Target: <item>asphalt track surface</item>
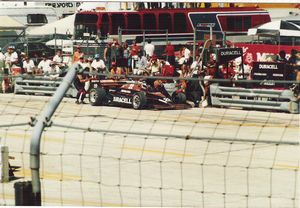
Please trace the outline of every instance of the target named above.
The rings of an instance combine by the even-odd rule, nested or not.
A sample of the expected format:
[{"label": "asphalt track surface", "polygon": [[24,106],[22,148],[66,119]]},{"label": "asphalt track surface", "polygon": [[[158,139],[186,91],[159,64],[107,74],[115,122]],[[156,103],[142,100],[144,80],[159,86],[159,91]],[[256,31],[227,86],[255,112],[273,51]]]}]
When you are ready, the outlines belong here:
[{"label": "asphalt track surface", "polygon": [[[76,105],[73,99],[65,98],[52,118],[53,125],[44,131],[41,146],[42,205],[105,206],[173,206],[214,207],[298,207],[297,177],[299,170],[299,149],[297,143],[299,139],[299,115],[274,112],[219,108],[197,108],[182,110],[167,110],[163,111],[147,110],[137,110],[115,107],[93,107],[89,105]],[[0,185],[0,205],[14,205],[14,190],[13,185],[16,181],[31,180],[29,161],[29,147],[32,129],[27,123],[31,116],[36,117],[46,105],[50,97],[38,96],[3,94],[0,99],[0,132],[1,144],[9,147],[10,155],[15,157],[10,164],[21,166],[21,170],[15,174],[21,179]],[[6,127],[13,124],[21,124],[11,127]]]}]

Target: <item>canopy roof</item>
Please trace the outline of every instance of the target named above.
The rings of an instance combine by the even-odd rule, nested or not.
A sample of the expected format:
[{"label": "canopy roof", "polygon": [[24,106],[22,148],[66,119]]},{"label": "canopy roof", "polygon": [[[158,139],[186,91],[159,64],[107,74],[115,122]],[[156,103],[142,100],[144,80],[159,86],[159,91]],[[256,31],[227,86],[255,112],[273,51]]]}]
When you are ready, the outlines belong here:
[{"label": "canopy roof", "polygon": [[58,34],[67,35],[65,34],[73,35],[74,29],[75,14],[69,16],[54,22],[38,27],[32,29],[26,32],[30,35],[32,36],[36,36],[51,35]]},{"label": "canopy roof", "polygon": [[281,36],[300,37],[300,26],[294,23],[282,20],[277,20],[279,21],[275,21],[264,24],[256,28],[252,28],[248,30],[248,35],[270,34]]}]

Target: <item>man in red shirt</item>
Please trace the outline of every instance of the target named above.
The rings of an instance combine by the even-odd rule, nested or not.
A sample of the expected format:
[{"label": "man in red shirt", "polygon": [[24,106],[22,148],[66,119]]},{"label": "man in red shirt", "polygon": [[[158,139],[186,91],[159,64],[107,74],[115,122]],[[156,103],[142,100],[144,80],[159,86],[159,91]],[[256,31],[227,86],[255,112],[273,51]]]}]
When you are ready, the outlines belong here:
[{"label": "man in red shirt", "polygon": [[138,56],[140,49],[139,45],[138,47],[135,41],[133,41],[132,44],[130,53],[131,57],[131,65],[132,71],[136,68],[136,64],[138,60]]},{"label": "man in red shirt", "polygon": [[173,67],[175,64],[175,57],[174,46],[170,43],[172,42],[168,42],[167,47],[166,45],[165,51],[167,54],[167,60]]},{"label": "man in red shirt", "polygon": [[139,51],[140,51],[140,47],[137,45],[135,41],[132,42],[131,53],[132,58],[133,56],[137,56]]}]

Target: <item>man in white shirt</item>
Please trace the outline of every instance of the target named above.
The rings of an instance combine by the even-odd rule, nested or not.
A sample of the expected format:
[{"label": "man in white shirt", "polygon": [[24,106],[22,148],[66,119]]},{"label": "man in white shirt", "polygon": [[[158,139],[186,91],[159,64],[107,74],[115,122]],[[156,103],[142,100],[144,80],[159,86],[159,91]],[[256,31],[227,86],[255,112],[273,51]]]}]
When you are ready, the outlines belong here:
[{"label": "man in white shirt", "polygon": [[2,48],[0,48],[0,70],[4,68],[5,58],[4,54],[2,52]]},{"label": "man in white shirt", "polygon": [[105,70],[105,64],[103,60],[101,59],[100,58],[99,54],[95,54],[95,56],[93,62],[92,61],[91,67],[95,69],[96,71],[100,72],[104,72]]},{"label": "man in white shirt", "polygon": [[39,62],[38,67],[38,72],[37,72],[38,74],[47,73],[47,72],[50,73],[51,69],[50,65],[51,61],[48,59],[47,58],[44,54],[42,57],[42,60]]},{"label": "man in white shirt", "polygon": [[149,42],[144,46],[144,50],[146,54],[147,59],[148,58],[152,57],[154,53],[155,47],[151,42],[150,38],[147,42]]},{"label": "man in white shirt", "polygon": [[184,57],[186,61],[190,61],[189,60],[191,56],[191,51],[186,47],[184,47]]},{"label": "man in white shirt", "polygon": [[66,65],[63,63],[63,59],[62,52],[60,49],[58,49],[55,56],[54,55],[52,62],[53,60],[54,64],[55,64],[60,68],[62,68]]},{"label": "man in white shirt", "polygon": [[25,73],[30,74],[35,74],[35,65],[33,61],[34,60],[29,59],[29,57],[27,56],[25,56],[25,60],[23,62],[23,68],[25,71]]},{"label": "man in white shirt", "polygon": [[88,64],[85,62],[84,57],[85,56],[80,56],[79,61],[77,62],[82,69],[86,69],[84,68],[88,67]]},{"label": "man in white shirt", "polygon": [[10,69],[16,64],[18,63],[18,54],[14,51],[15,47],[13,46],[9,46],[6,53],[4,54],[5,58],[5,67],[7,70],[8,68],[10,73]]}]

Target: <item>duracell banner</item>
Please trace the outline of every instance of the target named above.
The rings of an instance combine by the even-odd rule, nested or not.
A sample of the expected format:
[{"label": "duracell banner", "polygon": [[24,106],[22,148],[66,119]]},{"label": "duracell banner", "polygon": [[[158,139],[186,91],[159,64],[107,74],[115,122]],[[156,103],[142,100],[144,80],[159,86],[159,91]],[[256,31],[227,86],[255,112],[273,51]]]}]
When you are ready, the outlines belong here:
[{"label": "duracell banner", "polygon": [[[288,71],[286,66],[284,63],[260,62],[253,62],[252,77],[253,80],[286,80],[287,76],[287,71]],[[273,82],[263,82],[262,85],[269,86],[273,86],[278,85]]]},{"label": "duracell banner", "polygon": [[234,59],[242,56],[243,54],[242,48],[221,48],[223,49],[218,49],[218,60],[219,64],[226,64],[226,62],[227,62]]}]

